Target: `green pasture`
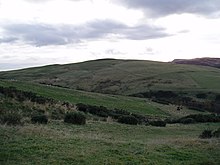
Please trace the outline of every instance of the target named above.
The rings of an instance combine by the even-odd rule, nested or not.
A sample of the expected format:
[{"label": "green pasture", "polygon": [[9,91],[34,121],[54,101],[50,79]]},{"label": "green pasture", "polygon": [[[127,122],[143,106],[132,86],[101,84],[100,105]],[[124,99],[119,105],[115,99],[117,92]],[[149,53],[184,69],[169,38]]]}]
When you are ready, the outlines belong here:
[{"label": "green pasture", "polygon": [[12,127],[4,125],[0,125],[0,164],[4,165],[22,164],[26,165],[31,164],[89,164],[93,165],[102,164],[123,164],[130,164],[134,165],[151,164],[167,165],[171,164],[184,165],[195,165],[206,164],[217,165],[220,163],[220,159],[219,155],[220,147],[219,139],[199,139],[198,137],[204,129],[215,129],[219,128],[219,124],[215,124],[211,123],[207,124],[200,124],[182,125],[180,124],[168,125],[164,128],[149,126],[133,126],[108,122],[100,122],[88,121],[86,125],[81,126],[65,124],[61,121],[51,121],[46,125],[40,125],[26,124],[23,126],[16,126]]}]

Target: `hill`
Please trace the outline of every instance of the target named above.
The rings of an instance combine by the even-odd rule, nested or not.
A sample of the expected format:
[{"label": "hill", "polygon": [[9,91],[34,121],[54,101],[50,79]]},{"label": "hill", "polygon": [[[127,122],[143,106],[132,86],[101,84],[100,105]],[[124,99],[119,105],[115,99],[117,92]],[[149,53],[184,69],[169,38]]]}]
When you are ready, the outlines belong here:
[{"label": "hill", "polygon": [[180,64],[184,64],[195,65],[208,66],[218,68],[220,68],[220,58],[197,58],[195,59],[176,59],[171,62],[173,63]]},{"label": "hill", "polygon": [[88,61],[80,63],[61,65],[53,65],[5,72],[0,72],[0,79],[18,80],[38,83],[69,88],[93,92],[114,94],[129,95],[152,90],[160,90],[183,91],[211,91],[220,92],[220,70],[216,68],[188,65],[182,65],[171,63],[156,62],[150,61],[126,60],[104,59],[100,60]]},{"label": "hill", "polygon": [[[201,109],[193,110],[181,105],[187,103],[195,108],[214,107],[219,110],[220,101],[219,88],[219,69],[207,67],[193,66],[154,62],[150,61],[118,60],[106,59],[66,65],[55,65],[0,73],[0,155],[0,164],[94,164],[202,164],[219,164],[220,160],[219,155],[220,146],[219,139],[219,115],[202,112]],[[65,116],[71,113],[80,113],[86,117],[86,125],[76,125],[64,122]],[[119,123],[122,117],[135,118],[138,123],[133,125]],[[34,123],[32,119],[43,116],[48,120],[46,124]],[[211,131],[212,138],[202,140],[200,135],[207,131]],[[89,105],[85,111],[80,110],[78,102]],[[149,96],[153,98],[139,98],[124,95]],[[123,95],[102,94],[104,93],[114,93]],[[165,123],[165,125],[155,125],[155,123]],[[176,100],[177,105],[169,104]],[[178,111],[177,107],[182,107]]]},{"label": "hill", "polygon": [[109,94],[133,96],[152,99],[153,101],[164,104],[170,104],[187,106],[188,108],[205,111],[207,110],[212,112],[219,113],[220,101],[220,70],[216,68],[205,66],[179,64],[159,62],[150,61],[132,60],[101,59],[99,60],[88,61],[79,63],[62,65],[54,65],[4,72],[0,72],[0,78],[13,81],[18,81],[41,84],[60,87],[64,88],[90,92]]},{"label": "hill", "polygon": [[[170,118],[183,116],[196,113],[198,118],[203,113],[185,109],[179,111],[172,109],[172,105],[163,105],[152,102],[150,100],[124,96],[117,96],[106,94],[93,93],[57,87],[18,81],[4,81],[0,80],[0,89],[10,89],[13,93],[8,92],[4,93],[0,92],[0,122],[3,117],[10,121],[17,121],[19,118],[22,122],[12,126],[7,123],[0,123],[0,146],[0,160],[1,164],[34,164],[37,162],[40,164],[128,164],[146,164],[146,162],[152,164],[219,164],[219,151],[220,147],[218,138],[214,137],[209,139],[200,139],[199,136],[207,128],[213,132],[219,130],[219,123],[196,123],[188,124],[174,123],[166,124],[166,127],[157,127],[152,125],[146,124],[131,125],[118,123],[117,120],[108,120],[109,117],[105,118],[96,116],[86,112],[86,125],[75,125],[63,122],[63,117],[70,111],[76,111],[75,107],[69,106],[63,102],[76,103],[81,102],[96,105],[103,105],[109,108],[124,108],[132,113]],[[24,93],[35,96],[32,92],[36,93],[39,98],[51,98],[57,101],[41,104],[36,102],[32,102],[32,99],[23,101],[19,99],[24,91],[32,93]],[[48,116],[49,120],[47,124],[32,123],[32,117],[37,114],[43,114]],[[208,115],[214,117],[216,115]]]}]

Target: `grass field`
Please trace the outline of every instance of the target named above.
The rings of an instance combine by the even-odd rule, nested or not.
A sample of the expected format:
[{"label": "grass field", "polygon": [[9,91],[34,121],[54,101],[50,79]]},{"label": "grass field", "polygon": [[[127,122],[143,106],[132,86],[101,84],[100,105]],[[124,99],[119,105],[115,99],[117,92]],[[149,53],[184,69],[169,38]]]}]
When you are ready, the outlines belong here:
[{"label": "grass field", "polygon": [[220,124],[203,124],[181,125],[177,124],[173,125],[169,125],[165,128],[161,128],[149,126],[133,126],[108,122],[100,122],[88,121],[86,125],[81,126],[65,124],[60,121],[51,121],[46,125],[38,125],[26,124],[23,126],[8,127],[10,126],[0,125],[0,146],[0,164],[4,165],[9,164],[67,164],[89,164],[93,165],[102,164],[122,164],[141,165],[139,164],[171,165],[169,164],[194,165],[200,164],[209,165],[218,165],[220,162],[219,152],[220,154],[220,143],[219,139],[212,139],[204,140],[197,138],[204,129],[217,129]]}]

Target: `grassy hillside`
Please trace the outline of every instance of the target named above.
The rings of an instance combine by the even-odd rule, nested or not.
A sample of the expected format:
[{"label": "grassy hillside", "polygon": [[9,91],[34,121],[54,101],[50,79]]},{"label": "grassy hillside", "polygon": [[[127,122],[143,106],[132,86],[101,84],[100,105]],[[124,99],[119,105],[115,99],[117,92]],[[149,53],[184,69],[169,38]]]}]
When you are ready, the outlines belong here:
[{"label": "grassy hillside", "polygon": [[18,89],[26,91],[31,91],[38,94],[39,95],[54,99],[58,101],[62,101],[69,102],[73,104],[79,103],[83,103],[91,105],[104,106],[108,108],[113,109],[115,108],[127,110],[131,112],[137,112],[141,114],[156,115],[161,116],[165,115],[165,116],[169,114],[148,103],[143,99],[136,98],[123,96],[105,95],[106,94],[93,93],[75,90],[56,87],[47,86],[43,85],[29,83],[14,81],[0,81],[0,86],[4,86],[7,87],[12,86],[17,88]]},{"label": "grassy hillside", "polygon": [[76,90],[57,87],[43,85],[24,82],[16,81],[6,81],[0,80],[0,86],[7,87],[12,86],[24,91],[30,91],[38,94],[38,95],[54,99],[58,101],[62,101],[69,102],[73,104],[82,103],[91,105],[104,106],[110,109],[116,108],[121,109],[140,114],[147,115],[165,117],[180,117],[185,116],[189,114],[202,113],[194,110],[190,110],[184,107],[182,111],[176,111],[176,106],[172,105],[164,105],[153,102],[147,99],[138,98],[125,96],[114,95],[95,93],[88,92]]},{"label": "grassy hillside", "polygon": [[220,70],[215,68],[199,66],[183,65],[168,63],[156,62],[148,61],[126,60],[103,59],[103,60],[88,61],[80,63],[63,65],[54,65],[20,70],[0,73],[0,79],[9,79],[27,81],[48,84],[55,85],[88,91],[105,93],[129,95],[146,91],[153,90],[192,91],[209,91],[220,92]]},{"label": "grassy hillside", "polygon": [[[56,100],[55,103],[38,104],[29,100],[22,101],[16,100],[16,97],[8,97],[4,93],[0,93],[0,116],[12,120],[17,117],[21,117],[21,123],[14,125],[0,124],[0,164],[58,164],[89,164],[93,165],[100,164],[130,164],[134,165],[145,164],[156,164],[160,165],[177,164],[191,164],[195,165],[208,164],[216,165],[220,164],[219,152],[220,148],[219,138],[215,137],[208,139],[202,139],[198,136],[205,130],[215,130],[219,129],[219,123],[205,123],[183,124],[178,123],[174,124],[167,124],[166,127],[157,127],[146,124],[131,125],[121,124],[112,119],[100,120],[103,118],[96,118],[90,114],[85,114],[86,118],[86,125],[76,125],[68,124],[63,121],[64,115],[68,112],[66,107],[61,103],[68,102],[73,104],[82,103],[100,106],[104,106],[110,109],[116,108],[139,114],[146,115],[150,118],[162,119],[167,118],[177,118],[191,114],[200,113],[207,113],[187,109],[184,107],[179,111],[176,110],[177,106],[160,104],[143,98],[89,92],[36,83],[41,71],[43,77],[49,76],[53,73],[64,76],[65,73],[58,74],[57,67],[67,67],[68,65],[63,66],[50,66],[6,73],[2,73],[3,77],[11,79],[9,80],[0,80],[0,87],[16,87],[17,90],[34,92],[39,96]],[[79,70],[77,72],[83,72],[89,63],[90,69],[87,74],[87,77],[92,70],[98,78],[109,76],[97,72],[105,70],[105,66],[124,65],[128,62],[132,70],[136,70],[134,65],[133,69],[131,63],[141,62],[139,61],[125,61],[111,60],[111,65],[108,60],[104,60],[105,65],[99,61],[95,61],[85,63],[70,65],[70,67],[80,65],[81,69],[85,66],[84,70]],[[199,91],[203,85],[202,91],[211,91],[218,90],[217,76],[215,71],[212,72],[209,68],[200,68],[209,73],[204,76],[211,76],[209,80],[203,77],[202,72],[190,72],[187,74],[200,83],[200,88],[194,89]],[[48,124],[35,124],[31,123],[31,116],[40,113],[48,116],[49,121]],[[128,78],[122,79],[126,72],[122,71],[120,76],[123,81],[127,80],[130,85],[135,84]],[[141,81],[136,77],[141,77],[141,72],[135,71],[137,75],[132,78],[141,85]],[[124,89],[119,91],[126,95],[137,90],[127,90],[130,92],[123,92]],[[167,64],[161,63],[160,67],[164,65],[169,68]],[[94,83],[87,80],[82,83]],[[70,110],[76,111],[75,107],[71,107]],[[53,117],[53,112],[59,112],[54,114],[59,116]],[[24,79],[29,81],[21,81],[17,79]],[[25,72],[21,73],[21,78],[19,78],[19,72]],[[191,88],[187,88],[189,92],[192,92]],[[161,89],[167,89],[164,85]],[[179,88],[171,88],[179,91]],[[148,73],[149,74],[156,74],[156,72]],[[149,62],[152,68],[153,63]],[[32,81],[31,76],[36,80]],[[13,73],[15,77],[10,77]],[[26,73],[26,78],[22,77]],[[115,77],[120,78],[115,73]],[[82,73],[81,77],[86,74]],[[156,63],[155,69],[158,67]]]}]

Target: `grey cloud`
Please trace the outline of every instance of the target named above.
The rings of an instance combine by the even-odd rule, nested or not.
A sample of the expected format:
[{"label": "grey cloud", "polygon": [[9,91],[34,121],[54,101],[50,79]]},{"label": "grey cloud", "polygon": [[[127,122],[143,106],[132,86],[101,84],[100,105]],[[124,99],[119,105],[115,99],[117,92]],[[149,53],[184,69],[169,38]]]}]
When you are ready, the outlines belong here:
[{"label": "grey cloud", "polygon": [[17,40],[17,38],[13,37],[7,37],[3,38],[0,38],[0,43],[9,43],[13,42]]},{"label": "grey cloud", "polygon": [[126,37],[126,38],[134,40],[139,40],[152,39],[165,37],[169,36],[171,36],[163,31],[166,29],[162,28],[156,27],[145,25],[140,25],[140,26],[128,28],[123,32]]},{"label": "grey cloud", "polygon": [[182,31],[177,32],[181,34],[182,33],[189,33],[191,31],[187,30],[180,30]]},{"label": "grey cloud", "polygon": [[[14,38],[14,40],[11,40],[12,42],[20,40],[21,41],[27,42],[27,43],[38,46],[49,45],[61,45],[69,43],[67,35],[63,29],[56,28],[52,26],[48,25],[41,25],[35,24],[37,25],[27,24],[12,24],[4,27],[6,32],[6,36],[12,36],[9,38]],[[7,38],[3,38],[0,42],[4,42]]]},{"label": "grey cloud", "polygon": [[141,9],[151,16],[156,17],[164,16],[172,14],[177,14],[188,13],[204,15],[209,16],[215,13],[220,11],[220,0],[118,0],[114,2],[118,2],[123,4],[130,8],[137,8]]},{"label": "grey cloud", "polygon": [[0,39],[0,43],[8,43],[18,41],[22,41],[35,46],[58,45],[65,45],[71,43],[78,43],[82,40],[91,40],[102,39],[111,34],[115,34],[121,38],[135,40],[144,40],[165,37],[170,35],[165,33],[163,28],[146,25],[141,25],[132,27],[125,25],[121,23],[110,20],[98,20],[91,22],[85,24],[76,26],[70,25],[57,25],[35,24],[12,24],[3,26],[5,37]]},{"label": "grey cloud", "polygon": [[97,21],[87,25],[89,27],[93,29],[92,31],[91,31],[93,35],[102,37],[107,35],[110,34],[114,34],[122,36],[120,37],[122,38],[134,40],[145,40],[149,39],[160,38],[170,36],[170,34],[165,33],[165,29],[164,28],[152,26],[145,24],[131,27],[117,22],[111,21],[105,20],[107,21]]}]

